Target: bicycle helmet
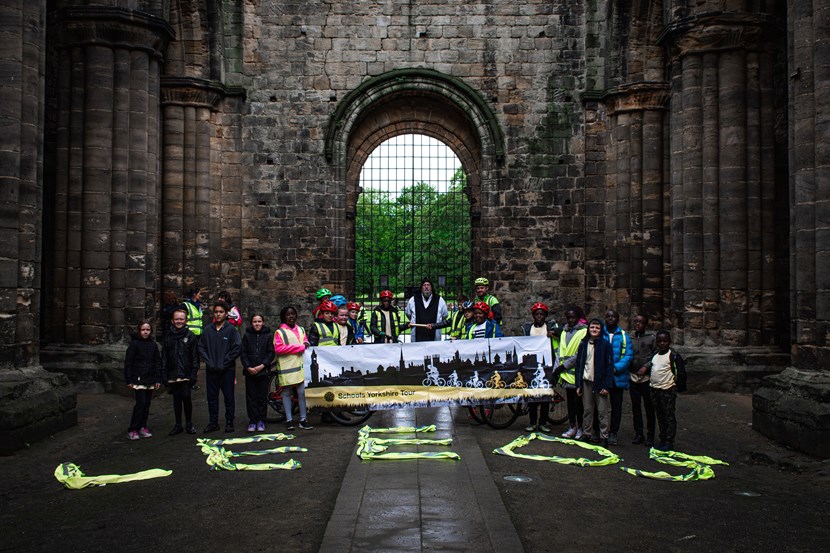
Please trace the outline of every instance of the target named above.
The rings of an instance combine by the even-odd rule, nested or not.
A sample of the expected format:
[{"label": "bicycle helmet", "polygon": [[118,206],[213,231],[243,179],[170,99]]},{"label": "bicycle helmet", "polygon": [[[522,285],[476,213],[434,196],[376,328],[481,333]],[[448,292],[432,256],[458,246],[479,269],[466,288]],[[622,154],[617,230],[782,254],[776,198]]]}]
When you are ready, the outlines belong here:
[{"label": "bicycle helmet", "polygon": [[348,302],[346,306],[348,310],[360,310],[361,308],[360,304],[355,302]]},{"label": "bicycle helmet", "polygon": [[331,312],[336,313],[338,309],[336,305],[330,300],[326,300],[321,303],[318,307],[319,312],[327,311]]},{"label": "bicycle helmet", "polygon": [[380,292],[380,297],[381,299],[386,298],[392,299],[393,297],[393,293],[389,290],[384,290]]},{"label": "bicycle helmet", "polygon": [[473,305],[473,309],[480,310],[484,312],[485,313],[489,313],[490,309],[490,306],[485,302],[483,302],[479,301],[481,302],[477,302]]},{"label": "bicycle helmet", "polygon": [[464,301],[462,304],[462,309],[466,311],[467,310],[473,309],[474,305],[472,301]]},{"label": "bicycle helmet", "polygon": [[535,312],[535,311],[540,309],[543,310],[546,314],[550,312],[547,305],[541,302],[535,302],[531,308],[531,313]]},{"label": "bicycle helmet", "polygon": [[344,296],[340,295],[335,295],[330,298],[330,301],[339,307],[344,306],[347,304],[347,300]]},{"label": "bicycle helmet", "polygon": [[489,286],[489,282],[488,278],[480,277],[475,279],[474,283],[476,286],[480,285]]},{"label": "bicycle helmet", "polygon": [[316,293],[316,299],[321,301],[324,297],[328,296],[332,296],[332,292],[329,289],[325,288],[320,288]]}]

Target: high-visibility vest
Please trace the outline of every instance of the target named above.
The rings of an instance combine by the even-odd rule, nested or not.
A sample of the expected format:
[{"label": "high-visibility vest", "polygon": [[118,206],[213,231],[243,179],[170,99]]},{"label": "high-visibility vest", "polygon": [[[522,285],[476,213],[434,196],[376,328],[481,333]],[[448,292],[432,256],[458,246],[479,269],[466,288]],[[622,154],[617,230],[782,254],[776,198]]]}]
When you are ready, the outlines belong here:
[{"label": "high-visibility vest", "polygon": [[[559,354],[560,364],[562,359],[575,356],[579,347],[580,342],[583,340],[587,333],[587,328],[582,328],[575,332],[569,342],[567,339],[567,332],[563,329],[559,343]],[[575,385],[575,366],[561,373],[560,378],[568,384]]]},{"label": "high-visibility vest", "polygon": [[477,298],[481,301],[483,301],[488,304],[491,308],[495,305],[496,305],[500,303],[498,299],[494,296],[491,294],[487,294],[483,297]]},{"label": "high-visibility vest", "polygon": [[340,345],[340,337],[337,325],[333,325],[333,331],[328,328],[325,324],[316,321],[314,324],[319,336],[318,346],[335,346]]},{"label": "high-visibility vest", "polygon": [[463,309],[452,313],[449,334],[450,336],[456,338],[460,338],[464,330],[466,319]]},{"label": "high-visibility vest", "polygon": [[[391,333],[388,337],[395,340],[399,334],[401,323],[401,312],[395,308],[389,310],[390,316]],[[374,309],[370,315],[370,332],[372,328],[379,329],[382,333],[384,330],[384,317],[380,309]],[[378,337],[376,337],[376,342],[377,344]]]},{"label": "high-visibility vest", "polygon": [[[280,386],[288,386],[300,384],[304,381],[303,360],[303,353],[297,353],[295,354],[281,354],[277,356],[276,369],[278,376]],[[278,328],[275,334],[279,334],[284,345],[302,344],[306,341],[306,337],[304,329],[296,324],[299,334],[299,340],[294,332],[290,332],[283,328]]]},{"label": "high-visibility vest", "polygon": [[189,301],[185,301],[184,304],[187,311],[187,316],[186,327],[196,336],[200,336],[202,332],[203,323],[201,310],[196,305]]}]

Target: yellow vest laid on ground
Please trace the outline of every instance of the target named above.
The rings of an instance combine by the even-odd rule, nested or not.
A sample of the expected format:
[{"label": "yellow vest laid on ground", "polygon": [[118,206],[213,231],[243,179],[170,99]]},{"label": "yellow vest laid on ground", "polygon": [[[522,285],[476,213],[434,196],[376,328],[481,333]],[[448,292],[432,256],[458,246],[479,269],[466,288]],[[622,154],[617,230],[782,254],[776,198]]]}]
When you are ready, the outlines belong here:
[{"label": "yellow vest laid on ground", "polygon": [[[303,361],[303,353],[296,354],[281,354],[277,355],[276,369],[278,376],[278,381],[281,386],[289,386],[301,384],[304,380]],[[302,344],[306,341],[305,332],[303,328],[297,325],[300,335],[299,339],[294,333],[281,328],[276,331],[281,337],[284,344],[289,345]]]}]

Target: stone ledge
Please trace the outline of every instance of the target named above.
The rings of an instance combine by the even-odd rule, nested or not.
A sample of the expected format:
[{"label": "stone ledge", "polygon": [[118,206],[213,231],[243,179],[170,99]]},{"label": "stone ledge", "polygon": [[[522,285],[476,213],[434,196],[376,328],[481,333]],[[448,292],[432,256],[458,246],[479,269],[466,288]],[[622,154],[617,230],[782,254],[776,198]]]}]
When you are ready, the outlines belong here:
[{"label": "stone ledge", "polygon": [[0,371],[0,455],[8,455],[32,442],[48,436],[77,424],[76,395],[75,388],[65,375],[47,372],[40,365],[9,370]]},{"label": "stone ledge", "polygon": [[752,392],[762,384],[764,378],[777,374],[784,370],[790,362],[790,356],[774,348],[754,347],[734,348],[708,347],[685,348],[681,345],[678,350],[686,361],[689,391]]},{"label": "stone ledge", "polygon": [[765,379],[762,385],[753,395],[753,428],[765,436],[778,441],[812,455],[824,458],[830,458],[830,375],[825,371],[806,371],[788,367],[784,372]]},{"label": "stone ledge", "polygon": [[94,346],[73,344],[52,344],[41,348],[40,357],[43,367],[50,371],[66,375],[75,385],[78,390],[83,393],[93,393],[112,392],[126,394],[127,392],[123,374],[124,360],[127,344],[115,344]]}]

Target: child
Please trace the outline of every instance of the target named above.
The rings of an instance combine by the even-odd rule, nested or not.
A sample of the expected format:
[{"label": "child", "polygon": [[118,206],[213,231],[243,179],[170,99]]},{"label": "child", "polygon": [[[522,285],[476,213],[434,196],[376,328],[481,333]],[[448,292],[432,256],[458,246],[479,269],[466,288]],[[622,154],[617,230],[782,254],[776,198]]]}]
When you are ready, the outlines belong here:
[{"label": "child", "polygon": [[363,322],[359,319],[361,307],[357,302],[349,302],[347,305],[349,320],[349,324],[351,325],[354,332],[355,342],[358,344],[364,344],[364,333]]},{"label": "child", "polygon": [[225,432],[230,433],[234,432],[235,399],[234,395],[235,375],[235,362],[240,353],[241,340],[237,331],[227,320],[229,307],[225,302],[220,300],[213,306],[214,323],[204,327],[199,343],[199,355],[205,362],[206,370],[205,374],[209,415],[209,423],[202,432],[207,433],[219,430],[218,417],[219,406],[218,401],[220,388],[224,397],[226,425]]},{"label": "child", "polygon": [[136,440],[153,436],[147,427],[147,423],[153,391],[160,387],[161,367],[161,358],[157,344],[151,337],[153,332],[152,324],[148,321],[142,321],[137,328],[137,334],[133,334],[131,342],[127,350],[125,360],[125,379],[129,388],[134,390],[135,396],[135,403],[128,431],[128,440]]},{"label": "child", "polygon": [[287,431],[294,431],[291,396],[292,392],[291,387],[296,388],[300,417],[299,428],[306,430],[314,429],[307,421],[307,412],[304,394],[305,378],[303,367],[303,353],[310,345],[303,328],[296,324],[297,310],[292,306],[286,306],[280,313],[281,324],[274,335],[274,350],[277,356],[277,362],[276,366],[279,385],[284,388],[282,393],[283,405],[287,420]]},{"label": "child", "polygon": [[664,451],[673,450],[676,431],[675,404],[677,392],[684,392],[686,388],[686,380],[685,363],[680,355],[671,349],[671,337],[668,331],[662,330],[656,333],[655,342],[657,352],[652,358],[650,375],[651,397],[659,427],[659,442],[657,449]]},{"label": "child", "polygon": [[576,378],[576,357],[579,347],[587,333],[587,326],[580,321],[581,310],[576,307],[570,307],[565,311],[566,324],[560,335],[557,357],[558,365],[554,371],[554,382],[558,382],[566,391],[569,425],[569,429],[561,435],[565,438],[582,439],[583,411],[582,402],[577,393]]},{"label": "child", "polygon": [[[560,332],[558,325],[553,321],[548,321],[549,308],[546,304],[538,302],[533,304],[530,311],[532,316],[533,321],[523,324],[522,329],[523,335],[528,336],[543,336],[551,339],[552,351],[558,350],[558,336]],[[528,432],[532,432],[538,430],[544,433],[550,433],[551,429],[547,424],[550,406],[550,402],[532,402],[528,403],[530,424],[524,429]]]},{"label": "child", "polygon": [[[187,327],[187,312],[180,308],[173,311],[171,327],[164,336],[163,344],[162,367],[163,379],[172,393],[175,424],[169,435],[179,434],[186,430],[188,434],[195,434],[195,428],[192,422],[191,384],[195,379],[199,364],[198,349],[198,339]],[[182,410],[184,410],[186,426],[182,428]]]},{"label": "child", "polygon": [[241,358],[246,385],[246,406],[249,419],[248,432],[261,432],[265,430],[265,422],[267,411],[267,402],[269,375],[275,354],[271,341],[271,329],[265,325],[262,315],[254,313],[250,320],[250,325],[242,339]]},{"label": "child", "polygon": [[239,311],[232,301],[232,297],[228,291],[221,291],[218,295],[218,300],[225,302],[229,308],[227,321],[235,327],[241,327],[242,323],[241,315]]},{"label": "child", "polygon": [[[614,374],[613,349],[610,343],[602,338],[603,324],[599,319],[593,319],[589,322],[587,335],[581,343],[577,352],[576,375],[577,395],[582,397],[583,403],[583,440],[597,442],[601,440],[603,446],[609,446],[610,391],[614,384]],[[593,417],[595,404],[597,405],[599,418],[599,437],[593,436]]]},{"label": "child", "polygon": [[[632,444],[640,444],[645,443],[648,448],[653,446],[655,430],[655,415],[651,397],[648,372],[651,365],[651,360],[655,352],[655,335],[647,330],[648,319],[643,315],[636,315],[633,320],[634,332],[630,334],[631,347],[634,352],[632,362],[629,367],[630,377],[630,386],[629,390],[631,401],[633,423],[635,434]],[[644,432],[643,417],[643,407],[646,415],[646,432]]]}]

